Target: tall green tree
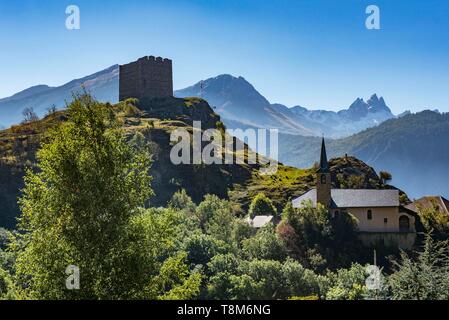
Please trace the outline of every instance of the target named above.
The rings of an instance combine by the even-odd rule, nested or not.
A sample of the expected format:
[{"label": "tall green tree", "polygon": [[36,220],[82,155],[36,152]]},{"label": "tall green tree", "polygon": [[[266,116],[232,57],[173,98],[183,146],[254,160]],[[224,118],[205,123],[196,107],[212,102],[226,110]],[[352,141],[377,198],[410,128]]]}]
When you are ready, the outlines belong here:
[{"label": "tall green tree", "polygon": [[425,239],[423,247],[421,251],[416,253],[415,259],[403,252],[400,260],[393,263],[396,270],[389,278],[389,282],[393,299],[402,300],[445,300],[449,299],[449,243],[446,241],[434,241],[429,233]]},{"label": "tall green tree", "polygon": [[380,178],[383,184],[387,184],[388,182],[392,180],[392,176],[391,173],[390,173],[386,171],[380,171],[379,176],[380,174]]},{"label": "tall green tree", "polygon": [[175,193],[174,193],[169,203],[169,207],[180,210],[184,211],[188,214],[193,216],[194,215],[195,215],[196,210],[196,206],[195,204],[187,193],[185,189],[180,190]]},{"label": "tall green tree", "polygon": [[252,218],[259,215],[271,215],[275,216],[277,215],[277,211],[271,200],[262,193],[259,193],[252,201],[249,208],[249,216]]},{"label": "tall green tree", "polygon": [[[80,95],[68,106],[67,120],[50,132],[37,155],[37,172],[27,171],[23,195],[19,201],[22,213],[19,219],[19,227],[23,234],[22,245],[17,245],[18,255],[16,268],[18,281],[23,290],[21,294],[27,298],[50,299],[79,298],[85,299],[133,297],[133,293],[145,284],[135,282],[134,270],[138,261],[129,248],[130,237],[127,233],[130,220],[148,200],[152,194],[149,175],[150,157],[146,150],[136,150],[128,144],[110,105],[99,103],[88,95]],[[80,273],[80,290],[68,290],[65,284],[68,276],[65,272],[68,265],[78,266]]]},{"label": "tall green tree", "polygon": [[445,213],[440,211],[437,203],[433,202],[430,206],[418,206],[418,214],[421,222],[426,232],[431,233],[432,238],[440,240],[445,240],[449,239],[449,216]]},{"label": "tall green tree", "polygon": [[315,209],[310,201],[305,201],[300,208],[293,210],[289,205],[284,209],[283,220],[277,230],[279,236],[284,243],[290,256],[297,258],[304,266],[312,268],[318,271],[322,271],[328,267],[334,269],[344,266],[350,266],[352,261],[356,261],[363,249],[356,233],[356,224],[353,217],[349,214],[341,214],[335,217],[331,217],[327,209],[320,204]]},{"label": "tall green tree", "polygon": [[156,289],[155,293],[162,293],[156,297],[161,300],[186,300],[194,298],[198,296],[202,279],[201,271],[197,270],[190,271],[186,263],[187,252],[179,252],[174,256],[167,259],[162,266],[158,275],[152,279],[152,286],[153,290]]}]

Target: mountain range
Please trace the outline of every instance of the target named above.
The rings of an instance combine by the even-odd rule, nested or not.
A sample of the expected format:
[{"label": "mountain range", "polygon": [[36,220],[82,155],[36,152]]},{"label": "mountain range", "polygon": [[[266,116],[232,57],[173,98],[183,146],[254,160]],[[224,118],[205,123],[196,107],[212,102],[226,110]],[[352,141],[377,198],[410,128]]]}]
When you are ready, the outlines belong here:
[{"label": "mountain range", "polygon": [[[390,172],[393,177],[392,184],[406,191],[410,198],[416,198],[426,195],[443,195],[447,197],[449,193],[449,113],[441,113],[434,111],[427,110],[413,114],[408,114],[398,118],[387,120],[378,126],[370,128],[348,137],[340,139],[327,139],[326,143],[329,157],[335,157],[349,155],[357,157],[375,168],[378,172],[382,170]],[[320,138],[281,134],[279,138],[279,156],[281,161],[289,165],[300,167],[306,167],[317,161],[320,145]]]},{"label": "mountain range", "polygon": [[348,136],[359,131],[379,124],[384,121],[395,117],[383,99],[375,94],[365,102],[362,98],[358,98],[347,108],[337,112],[322,110],[311,110],[297,105],[291,108],[281,104],[272,104],[264,97],[247,81],[242,77],[234,77],[230,75],[222,75],[202,81],[190,87],[174,92],[179,97],[199,96],[210,102],[229,128],[255,127],[262,128],[276,128],[282,133],[294,134],[308,136],[319,136],[323,135],[336,138]]},{"label": "mountain range", "polygon": [[278,128],[280,133],[279,140],[279,160],[288,165],[302,168],[311,166],[318,158],[321,135],[325,135],[328,141],[329,155],[333,157],[352,155],[374,167],[377,171],[384,170],[392,173],[394,185],[406,191],[411,199],[430,194],[440,194],[449,196],[449,114],[428,110],[416,113],[406,111],[397,116],[393,115],[383,97],[379,97],[375,94],[365,101],[358,97],[350,106],[337,112],[322,110],[312,110],[299,106],[289,108],[281,104],[271,104],[249,83],[242,77],[233,77],[229,75],[222,75],[198,83],[175,93],[179,96],[200,96],[209,101],[221,117],[228,128]]},{"label": "mountain range", "polygon": [[[397,116],[393,115],[383,98],[375,94],[366,100],[358,98],[348,107],[342,107],[340,111],[310,110],[301,106],[288,107],[284,105],[271,103],[242,77],[234,77],[230,75],[221,75],[197,83],[187,88],[176,91],[175,95],[179,97],[199,96],[206,99],[228,128],[278,128],[280,133],[279,142],[279,159],[286,164],[299,167],[308,167],[317,159],[319,139],[324,133],[328,141],[330,156],[353,155],[373,166],[377,170],[386,170],[392,172],[394,184],[409,193],[412,198],[430,194],[439,194],[449,197],[449,165],[449,115],[435,111],[425,111],[414,114],[407,111]],[[7,127],[22,121],[22,110],[26,107],[33,107],[40,117],[45,114],[47,108],[54,105],[61,109],[71,100],[72,94],[84,90],[89,92],[101,101],[118,102],[118,66],[117,65],[83,78],[74,80],[60,87],[52,87],[41,85],[29,88],[8,98],[0,99],[0,125]]]},{"label": "mountain range", "polygon": [[[298,106],[291,108],[281,104],[272,104],[263,96],[247,81],[242,77],[234,77],[230,75],[221,75],[199,82],[187,88],[175,91],[175,96],[182,97],[199,96],[208,101],[220,115],[226,125],[230,128],[236,127],[241,128],[247,127],[276,128],[282,133],[310,136],[319,136],[323,134],[329,137],[344,137],[380,123],[394,117],[383,98],[374,95],[366,101],[358,97],[347,109],[343,108],[338,112],[322,110],[311,110]],[[6,128],[22,121],[22,113],[25,108],[32,107],[39,116],[43,116],[49,107],[54,106],[60,109],[72,100],[73,94],[86,90],[96,97],[98,101],[116,103],[118,99],[118,84],[119,70],[117,64],[106,69],[83,78],[73,80],[61,86],[55,87],[44,85],[38,85],[24,90],[10,97],[0,99],[0,127]]]}]

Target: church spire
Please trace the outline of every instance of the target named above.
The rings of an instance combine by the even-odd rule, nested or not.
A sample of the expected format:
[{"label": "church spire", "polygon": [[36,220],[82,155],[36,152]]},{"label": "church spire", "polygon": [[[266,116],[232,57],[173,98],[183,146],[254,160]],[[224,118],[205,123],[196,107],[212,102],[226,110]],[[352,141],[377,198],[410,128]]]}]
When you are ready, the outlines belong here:
[{"label": "church spire", "polygon": [[324,136],[322,139],[321,151],[320,160],[320,165],[318,170],[316,171],[319,173],[328,173],[329,171],[329,167],[327,159],[326,149],[325,145]]},{"label": "church spire", "polygon": [[332,194],[331,189],[332,186],[331,181],[331,174],[329,169],[329,165],[327,159],[326,149],[325,144],[324,138],[323,136],[321,148],[320,162],[320,166],[317,171],[316,194],[317,203],[321,203],[323,205],[328,209],[331,207],[332,200],[331,195]]}]

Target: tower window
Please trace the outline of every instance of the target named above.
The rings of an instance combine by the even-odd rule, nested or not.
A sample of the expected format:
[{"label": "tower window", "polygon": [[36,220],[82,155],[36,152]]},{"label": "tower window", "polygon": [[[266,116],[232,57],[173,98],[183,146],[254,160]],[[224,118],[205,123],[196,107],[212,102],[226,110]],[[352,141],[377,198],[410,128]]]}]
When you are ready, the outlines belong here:
[{"label": "tower window", "polygon": [[388,218],[384,218],[384,224],[387,224],[388,222]]},{"label": "tower window", "polygon": [[367,213],[367,220],[372,220],[372,210],[368,210]]},{"label": "tower window", "polygon": [[322,184],[326,184],[326,175],[321,175],[321,182]]}]

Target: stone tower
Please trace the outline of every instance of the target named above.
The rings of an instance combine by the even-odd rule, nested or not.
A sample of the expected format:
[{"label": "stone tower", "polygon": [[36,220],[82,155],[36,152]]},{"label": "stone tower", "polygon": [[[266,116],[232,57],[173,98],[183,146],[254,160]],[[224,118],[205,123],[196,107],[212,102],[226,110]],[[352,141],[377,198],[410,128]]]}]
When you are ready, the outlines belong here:
[{"label": "stone tower", "polygon": [[320,166],[316,173],[317,177],[316,186],[317,199],[317,203],[320,203],[329,209],[331,205],[331,176],[327,159],[325,143],[323,136],[321,148],[320,162]]},{"label": "stone tower", "polygon": [[136,98],[140,100],[144,98],[150,98],[169,97],[173,96],[172,62],[171,60],[152,56],[147,56],[141,58],[134,62],[120,66],[119,85],[119,100],[122,101],[128,98]]}]

